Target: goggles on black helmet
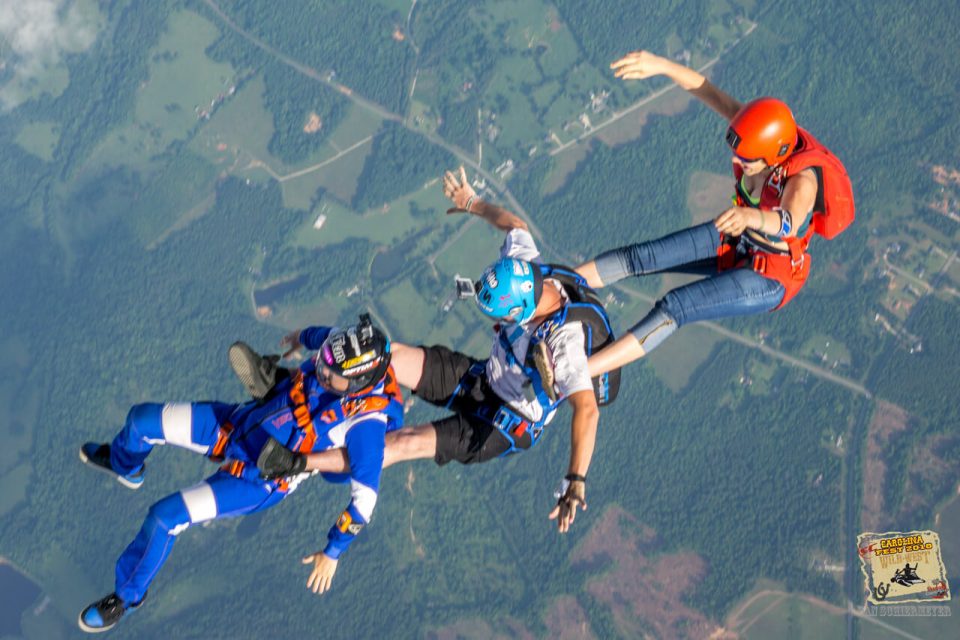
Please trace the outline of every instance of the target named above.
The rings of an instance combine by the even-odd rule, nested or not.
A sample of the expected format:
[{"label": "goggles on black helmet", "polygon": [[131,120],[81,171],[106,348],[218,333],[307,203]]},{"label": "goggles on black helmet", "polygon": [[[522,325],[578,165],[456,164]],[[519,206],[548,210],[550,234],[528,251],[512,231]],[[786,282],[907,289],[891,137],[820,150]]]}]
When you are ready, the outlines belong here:
[{"label": "goggles on black helmet", "polygon": [[[345,395],[356,394],[372,386],[381,380],[389,367],[391,355],[389,338],[373,325],[369,314],[361,314],[359,323],[346,329],[334,328],[324,341],[316,356],[316,368],[318,378],[329,391]],[[347,380],[348,385],[345,391],[334,388],[330,374],[334,374]]]}]

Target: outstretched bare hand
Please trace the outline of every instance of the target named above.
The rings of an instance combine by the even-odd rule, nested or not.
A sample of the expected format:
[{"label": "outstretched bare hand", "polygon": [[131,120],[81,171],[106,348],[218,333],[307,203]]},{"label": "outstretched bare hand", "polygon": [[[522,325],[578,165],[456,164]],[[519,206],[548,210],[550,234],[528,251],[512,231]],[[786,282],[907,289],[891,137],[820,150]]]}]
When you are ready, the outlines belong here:
[{"label": "outstretched bare hand", "polygon": [[331,589],[332,580],[337,568],[338,560],[331,558],[321,551],[307,556],[302,559],[303,564],[313,564],[314,566],[307,582],[307,588],[311,590],[316,594],[322,594]]},{"label": "outstretched bare hand", "polygon": [[450,171],[444,172],[443,181],[444,195],[452,202],[454,206],[446,211],[447,214],[463,212],[470,213],[470,208],[477,198],[476,192],[468,181],[464,166],[461,164],[457,175]]},{"label": "outstretched bare hand", "polygon": [[661,57],[644,50],[632,52],[613,62],[609,67],[615,71],[615,77],[626,80],[643,79],[664,73],[663,64],[666,60]]}]

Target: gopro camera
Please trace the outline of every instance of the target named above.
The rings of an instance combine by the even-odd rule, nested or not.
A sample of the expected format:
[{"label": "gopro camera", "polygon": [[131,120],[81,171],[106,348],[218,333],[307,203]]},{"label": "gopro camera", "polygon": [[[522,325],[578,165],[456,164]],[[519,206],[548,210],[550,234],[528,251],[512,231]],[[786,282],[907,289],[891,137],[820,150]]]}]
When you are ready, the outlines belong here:
[{"label": "gopro camera", "polygon": [[457,297],[460,299],[467,299],[474,298],[476,295],[475,283],[470,279],[456,274],[455,279],[457,290]]}]

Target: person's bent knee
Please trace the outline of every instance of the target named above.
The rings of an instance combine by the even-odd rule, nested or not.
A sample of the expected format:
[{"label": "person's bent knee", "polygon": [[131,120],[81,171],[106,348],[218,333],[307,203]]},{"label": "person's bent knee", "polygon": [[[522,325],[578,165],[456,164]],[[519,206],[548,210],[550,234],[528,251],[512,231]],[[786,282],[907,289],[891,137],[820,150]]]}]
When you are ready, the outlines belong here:
[{"label": "person's bent knee", "polygon": [[147,519],[159,528],[174,536],[190,524],[190,518],[180,494],[174,494],[156,502],[148,510]]},{"label": "person's bent knee", "polygon": [[162,413],[163,405],[156,403],[143,403],[132,406],[127,415],[127,423],[133,426],[137,426],[139,424],[143,424],[149,421],[159,422]]},{"label": "person's bent knee", "polygon": [[642,320],[636,325],[630,329],[630,333],[636,338],[644,353],[649,353],[665,341],[680,325],[677,319],[662,304],[658,302],[654,309]]}]

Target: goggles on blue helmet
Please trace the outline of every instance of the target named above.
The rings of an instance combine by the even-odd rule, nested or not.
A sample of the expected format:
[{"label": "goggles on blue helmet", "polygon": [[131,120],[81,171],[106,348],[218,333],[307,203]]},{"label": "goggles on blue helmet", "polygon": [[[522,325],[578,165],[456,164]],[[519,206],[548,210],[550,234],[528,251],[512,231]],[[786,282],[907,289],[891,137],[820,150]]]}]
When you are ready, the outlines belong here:
[{"label": "goggles on blue helmet", "polygon": [[513,258],[501,258],[485,270],[475,285],[477,305],[484,314],[497,320],[523,324],[533,316],[542,291],[542,275],[537,265],[526,261]]}]

